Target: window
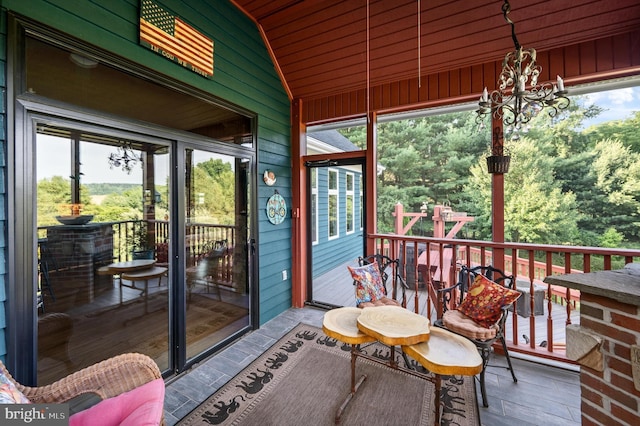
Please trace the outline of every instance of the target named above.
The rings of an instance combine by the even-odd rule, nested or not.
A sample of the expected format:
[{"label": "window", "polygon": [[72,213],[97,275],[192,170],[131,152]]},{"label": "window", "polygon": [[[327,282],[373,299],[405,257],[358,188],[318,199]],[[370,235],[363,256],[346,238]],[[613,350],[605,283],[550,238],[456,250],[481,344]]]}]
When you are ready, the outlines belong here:
[{"label": "window", "polygon": [[346,233],[349,234],[354,232],[355,228],[354,223],[355,219],[354,188],[354,173],[346,173]]},{"label": "window", "polygon": [[328,232],[329,239],[337,238],[339,235],[339,198],[338,181],[339,179],[338,170],[330,169],[328,172],[328,218],[329,234]]}]

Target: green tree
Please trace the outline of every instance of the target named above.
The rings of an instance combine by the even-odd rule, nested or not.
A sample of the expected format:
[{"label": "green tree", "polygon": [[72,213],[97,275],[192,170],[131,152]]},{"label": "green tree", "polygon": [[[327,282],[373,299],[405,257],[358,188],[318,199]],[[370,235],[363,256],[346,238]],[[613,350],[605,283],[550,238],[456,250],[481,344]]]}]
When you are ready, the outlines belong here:
[{"label": "green tree", "polygon": [[92,212],[95,216],[93,221],[100,222],[122,221],[129,220],[139,220],[143,215],[143,198],[142,185],[136,187],[132,187],[122,192],[117,192],[107,195],[99,206],[94,206]]},{"label": "green tree", "polygon": [[488,145],[488,131],[478,133],[474,115],[468,112],[433,116],[385,123],[378,126],[378,162],[385,168],[378,180],[378,222],[379,230],[385,232],[393,230],[395,218],[391,214],[396,203],[402,203],[406,211],[419,211],[421,206],[425,202],[432,206],[448,202],[457,209],[464,204],[465,195],[462,191],[470,175],[470,167],[477,162]]},{"label": "green tree", "polygon": [[[516,142],[508,142],[507,146],[511,153],[511,164],[509,173],[505,175],[505,239],[510,241],[547,244],[574,244],[579,236],[577,225],[578,216],[575,210],[575,196],[571,193],[563,193],[553,174],[553,159],[544,153],[548,148],[527,138],[522,138]],[[491,224],[491,178],[484,166],[477,165],[473,167],[473,174],[466,191],[471,194],[475,206],[474,215],[477,219],[469,226],[480,232],[481,236],[486,239],[490,238]]]},{"label": "green tree", "polygon": [[617,231],[614,227],[609,227],[604,233],[600,239],[600,247],[615,248],[620,246],[624,239],[623,235]]},{"label": "green tree", "polygon": [[210,159],[203,162],[198,163],[197,167],[203,170],[211,177],[215,179],[227,175],[233,171],[230,164],[222,161],[221,159]]},{"label": "green tree", "polygon": [[[640,154],[632,152],[631,148],[616,140],[605,140],[597,143],[594,149],[594,159],[591,172],[595,177],[595,188],[606,194],[606,201],[607,211],[602,214],[608,213],[608,223],[613,226],[627,238],[636,241],[640,241]],[[607,230],[603,228],[602,233]]]},{"label": "green tree", "polygon": [[[585,128],[584,123],[602,113],[602,107],[587,103],[586,97],[571,97],[571,107],[554,117],[542,112],[515,133],[506,130],[505,141],[512,154],[511,170],[505,177],[505,228],[508,239],[537,243],[599,245],[603,241],[612,241],[611,226],[630,244],[640,242],[640,176],[639,139],[636,132],[640,124],[640,112],[628,119]],[[489,130],[479,132],[474,112],[461,112],[383,123],[378,126],[378,162],[384,169],[378,179],[378,222],[380,232],[391,232],[394,228],[393,210],[399,201],[407,211],[418,212],[423,202],[433,205],[449,202],[455,211],[465,211],[477,218],[464,229],[471,229],[477,238],[491,238],[491,176],[486,172],[485,159],[490,143]],[[361,148],[366,144],[365,127],[354,127],[341,132]]]},{"label": "green tree", "polygon": [[640,153],[640,139],[638,136],[638,130],[640,127],[640,111],[636,111],[632,117],[624,120],[618,120],[599,124],[599,125],[589,127],[585,132],[590,138],[597,141],[602,140],[619,140],[632,151],[636,153]]},{"label": "green tree", "polygon": [[233,224],[235,219],[235,175],[229,163],[225,163],[218,159],[212,159],[198,164],[194,169],[194,187],[197,192],[203,195],[202,205],[197,201],[194,207],[194,214],[198,221],[204,221],[219,224]]}]

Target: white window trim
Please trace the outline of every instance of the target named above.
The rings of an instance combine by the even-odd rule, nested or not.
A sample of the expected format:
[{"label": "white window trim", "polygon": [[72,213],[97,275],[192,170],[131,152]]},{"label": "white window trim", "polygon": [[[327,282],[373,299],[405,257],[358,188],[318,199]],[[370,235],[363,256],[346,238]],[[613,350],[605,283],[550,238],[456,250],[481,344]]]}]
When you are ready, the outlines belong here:
[{"label": "white window trim", "polygon": [[360,225],[358,230],[363,231],[364,227],[363,225],[364,217],[364,199],[363,194],[364,196],[363,187],[364,179],[362,173],[360,174],[359,185],[359,219]]},{"label": "white window trim", "polygon": [[314,182],[311,187],[311,194],[312,200],[315,199],[315,203],[311,202],[314,209],[314,225],[315,225],[312,229],[312,245],[316,245],[319,244],[319,230],[318,232],[319,223],[318,212],[319,214],[318,203],[318,168],[312,168],[311,171],[312,177],[311,182]]},{"label": "white window trim", "polygon": [[[350,231],[348,230],[349,220],[349,212],[346,212],[345,221],[346,230],[346,234],[349,235],[355,233],[356,228],[355,225],[355,177],[354,173],[348,172],[345,175],[345,206],[347,209],[349,205],[348,200],[350,196],[352,200],[351,207],[351,212],[352,230]],[[351,177],[351,181],[352,185],[351,189],[348,188],[349,175]]]},{"label": "white window trim", "polygon": [[[340,185],[339,178],[340,174],[338,169],[328,169],[327,179],[328,201],[333,195],[336,199],[336,235],[330,235],[331,223],[331,218],[329,208],[330,203],[327,201],[328,215],[328,240],[332,240],[336,239],[340,237],[340,206],[339,191]],[[332,190],[329,186],[331,173],[335,173],[336,177],[336,188]]]}]

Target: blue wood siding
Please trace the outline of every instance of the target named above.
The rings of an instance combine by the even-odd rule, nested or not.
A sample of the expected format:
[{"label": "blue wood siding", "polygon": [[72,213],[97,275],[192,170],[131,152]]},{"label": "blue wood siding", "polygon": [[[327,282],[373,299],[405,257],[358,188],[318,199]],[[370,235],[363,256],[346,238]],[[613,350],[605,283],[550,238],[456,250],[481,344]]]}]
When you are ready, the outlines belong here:
[{"label": "blue wood siding", "polygon": [[[318,244],[313,245],[312,252],[313,265],[312,272],[313,277],[318,276],[349,260],[354,260],[363,253],[363,235],[360,213],[360,173],[346,168],[335,167],[329,168],[318,168]],[[338,170],[339,224],[339,238],[329,239],[328,184],[329,170]],[[346,173],[353,173],[354,179],[354,232],[347,235],[346,182]]]},{"label": "blue wood siding", "polygon": [[[258,210],[259,276],[255,285],[259,285],[260,321],[264,323],[291,306],[291,280],[282,280],[281,270],[291,270],[291,226],[290,213],[282,225],[274,226],[269,223],[264,210],[268,198],[276,188],[290,206],[291,200],[290,116],[290,103],[267,50],[254,23],[227,0],[157,0],[157,4],[183,19],[195,28],[214,40],[215,46],[213,79],[206,79],[170,61],[142,46],[138,43],[139,0],[87,0],[79,1],[57,0],[3,0],[0,18],[2,23],[0,46],[2,65],[1,85],[5,88],[6,62],[7,9],[13,11],[149,68],[156,70],[171,78],[205,91],[257,114],[258,173],[271,168],[277,175],[276,187],[266,187],[259,179],[257,203],[253,208]],[[5,268],[6,235],[4,210],[6,189],[2,179],[0,219],[0,267]],[[6,115],[3,98],[1,116],[2,128],[0,157],[6,150]],[[0,296],[5,295],[5,276],[3,271],[0,275]],[[0,334],[4,332],[5,316],[0,311]],[[4,353],[4,336],[0,335],[0,356]],[[3,177],[5,159],[2,157]]]}]

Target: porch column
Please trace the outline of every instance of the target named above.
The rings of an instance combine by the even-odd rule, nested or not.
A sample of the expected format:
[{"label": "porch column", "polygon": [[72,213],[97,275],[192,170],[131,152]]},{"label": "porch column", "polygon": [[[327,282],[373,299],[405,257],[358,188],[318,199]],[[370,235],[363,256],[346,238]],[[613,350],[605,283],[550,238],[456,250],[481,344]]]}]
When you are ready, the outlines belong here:
[{"label": "porch column", "polygon": [[297,308],[303,307],[306,299],[307,289],[308,265],[307,240],[306,236],[307,222],[307,193],[306,171],[302,158],[306,151],[306,124],[301,121],[303,101],[295,98],[292,103],[291,116],[292,123],[291,148],[292,170],[292,265],[291,269],[292,289],[292,305]]},{"label": "porch column", "polygon": [[[377,198],[376,194],[377,182],[377,112],[369,112],[367,119],[367,127],[366,132],[367,142],[365,167],[366,165],[365,186],[365,193],[364,193],[366,213],[366,234],[377,233],[376,223],[377,215]],[[375,241],[366,237],[366,253],[376,253]]]},{"label": "porch column", "polygon": [[142,151],[143,165],[143,220],[145,221],[147,228],[147,242],[148,246],[153,247],[155,246],[155,194],[155,156],[148,146],[146,150]]},{"label": "porch column", "polygon": [[[501,173],[492,173],[492,240],[495,242],[504,242],[504,175]],[[503,152],[504,143],[503,136],[503,123],[501,118],[497,118],[491,115],[492,131],[492,136],[491,144],[492,152]],[[493,266],[504,271],[504,249],[500,248],[493,249]]]}]

